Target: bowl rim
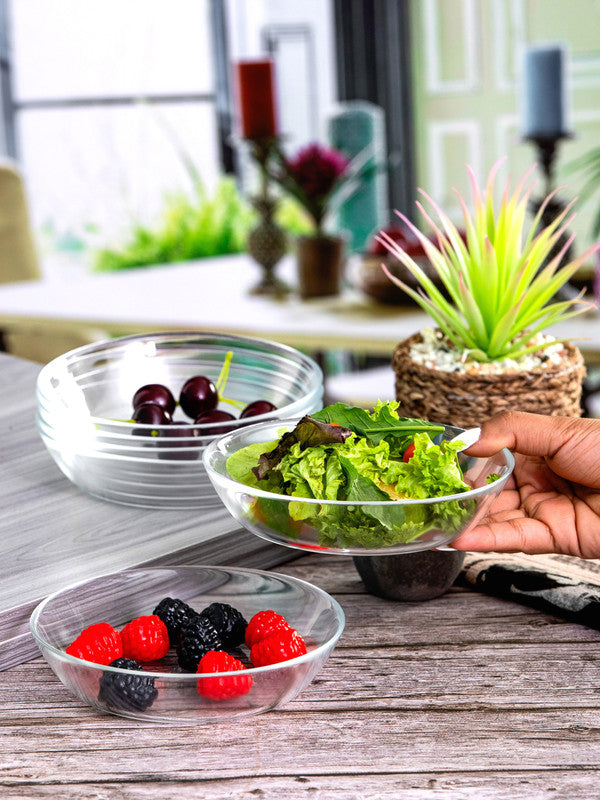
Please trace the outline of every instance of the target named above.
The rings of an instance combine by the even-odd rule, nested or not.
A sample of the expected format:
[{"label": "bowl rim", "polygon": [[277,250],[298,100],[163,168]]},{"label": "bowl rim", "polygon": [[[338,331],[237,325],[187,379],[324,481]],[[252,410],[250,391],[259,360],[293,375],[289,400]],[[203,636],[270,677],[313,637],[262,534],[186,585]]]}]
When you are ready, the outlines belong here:
[{"label": "bowl rim", "polygon": [[[218,565],[200,564],[198,565],[178,565],[158,567],[144,567],[125,569],[102,574],[73,583],[51,593],[38,604],[31,613],[29,621],[29,630],[41,651],[47,650],[62,661],[72,665],[120,674],[131,674],[132,670],[100,664],[73,656],[46,641],[36,628],[42,614],[48,605],[60,595],[105,578],[126,577],[129,573],[156,572],[172,570],[183,571],[190,571],[208,570],[271,577],[304,587],[308,587],[310,591],[327,600],[337,619],[337,630],[327,641],[304,654],[284,661],[259,667],[249,667],[242,670],[228,671],[228,675],[253,675],[263,674],[315,660],[319,655],[334,648],[345,628],[345,613],[339,602],[326,591],[315,585],[302,579],[276,572],[258,569]],[[163,672],[145,670],[142,665],[144,677],[150,677],[168,681],[196,681],[203,678],[214,677],[216,673]]]},{"label": "bowl rim", "polygon": [[[266,338],[222,333],[211,331],[169,331],[127,335],[79,346],[56,357],[42,367],[36,380],[36,396],[41,398],[52,403],[52,395],[47,393],[43,388],[56,368],[86,356],[117,350],[135,342],[177,341],[201,344],[203,339],[220,339],[219,346],[248,345],[247,351],[252,352],[252,345],[257,347],[257,354],[279,355],[292,361],[296,361],[303,375],[311,374],[313,379],[311,388],[304,396],[287,404],[281,408],[290,408],[323,390],[324,374],[322,369],[315,359],[298,349]],[[114,419],[88,414],[85,419],[98,426],[105,424],[128,431],[135,425],[147,431],[169,429],[171,424],[151,424],[135,423],[131,421]],[[191,420],[189,426],[208,428],[222,426],[224,422],[203,423],[198,426]],[[248,424],[247,420],[237,418],[226,424],[239,428]],[[268,412],[251,419],[266,420],[275,412]]]},{"label": "bowl rim", "polygon": [[[444,503],[449,501],[470,499],[485,495],[496,489],[502,489],[514,470],[515,462],[513,454],[505,447],[497,452],[505,455],[507,472],[492,483],[460,493],[427,498],[403,498],[399,499],[358,501],[354,500],[337,500],[297,497],[290,495],[279,494],[248,486],[232,477],[229,473],[217,471],[211,461],[218,455],[225,456],[224,450],[232,439],[242,439],[248,431],[243,429],[225,434],[209,443],[203,452],[202,459],[207,475],[216,487],[216,482],[233,487],[246,487],[247,494],[257,497],[288,502],[302,502],[310,505],[347,507],[356,505],[372,507],[377,506],[406,506]],[[255,433],[262,429],[270,428],[277,423],[282,428],[295,425],[300,418],[284,420],[272,420],[253,424],[252,429]],[[445,429],[450,429],[455,433],[460,433],[466,429],[445,424]]]}]

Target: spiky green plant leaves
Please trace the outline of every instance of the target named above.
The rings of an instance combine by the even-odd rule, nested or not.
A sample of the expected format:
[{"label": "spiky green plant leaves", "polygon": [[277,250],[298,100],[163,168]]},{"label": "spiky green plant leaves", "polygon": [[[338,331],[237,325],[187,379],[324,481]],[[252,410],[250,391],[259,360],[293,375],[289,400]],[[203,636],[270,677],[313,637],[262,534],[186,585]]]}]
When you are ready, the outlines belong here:
[{"label": "spiky green plant leaves", "polygon": [[[540,344],[528,345],[533,336],[560,322],[588,310],[593,304],[582,300],[580,295],[572,300],[556,301],[555,295],[600,245],[595,245],[566,265],[560,265],[574,238],[564,236],[573,219],[572,202],[545,228],[540,227],[544,211],[556,192],[547,196],[527,229],[528,203],[535,184],[530,182],[533,167],[524,176],[512,194],[507,182],[497,210],[494,201],[495,179],[503,159],[493,166],[483,192],[478,186],[472,170],[467,168],[472,191],[473,211],[468,210],[466,201],[457,193],[464,220],[463,234],[435,201],[420,189],[426,205],[417,201],[417,206],[434,233],[430,239],[402,214],[398,214],[418,238],[444,289],[445,294],[406,252],[384,232],[376,238],[405,265],[419,283],[419,291],[408,286],[382,265],[387,276],[420,305],[455,346],[466,351],[472,359],[485,362],[518,357],[540,348]],[[559,252],[550,257],[559,242],[562,246]]]}]

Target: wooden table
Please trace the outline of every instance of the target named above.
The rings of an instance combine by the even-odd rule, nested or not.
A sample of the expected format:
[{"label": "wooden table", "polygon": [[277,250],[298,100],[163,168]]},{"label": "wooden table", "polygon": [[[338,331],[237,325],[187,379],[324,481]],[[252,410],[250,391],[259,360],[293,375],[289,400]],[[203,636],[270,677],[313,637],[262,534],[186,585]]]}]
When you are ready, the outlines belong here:
[{"label": "wooden table", "polygon": [[339,800],[437,800],[559,800],[591,800],[597,796],[600,774],[600,634],[515,604],[459,589],[428,602],[403,604],[367,596],[349,558],[312,555],[277,567],[277,571],[312,581],[337,597],[347,615],[346,631],[323,670],[295,701],[265,715],[213,726],[166,727],[99,715],[72,697],[40,658],[0,674],[0,796],[4,798],[75,798],[185,800],[332,798]]},{"label": "wooden table", "polygon": [[[347,616],[346,631],[323,670],[295,701],[262,716],[211,726],[162,726],[98,714],[70,695],[39,656],[0,672],[0,798],[94,798],[98,800],[255,800],[259,799],[414,800],[483,800],[591,800],[599,795],[600,761],[600,633],[522,606],[457,587],[443,597],[423,603],[397,603],[367,595],[350,559],[314,554],[276,565],[275,570],[312,581],[338,598]],[[4,451],[0,521],[4,589],[21,596],[20,611],[54,580],[65,580],[72,571],[106,570],[105,554],[94,564],[95,549],[83,550],[89,533],[119,531],[131,539],[123,551],[112,548],[111,568],[143,562],[182,563],[214,558],[214,563],[236,562],[234,555],[215,546],[220,541],[227,544],[231,526],[204,543],[197,537],[192,517],[121,507],[86,497],[61,476],[39,441],[32,422],[34,365],[4,356],[0,364],[5,390],[0,422]],[[284,561],[296,552],[283,548],[251,550],[238,555],[237,562],[257,566]],[[27,544],[17,551],[12,538],[25,536],[38,557],[36,570],[27,572]],[[144,533],[144,513],[152,514],[153,534]]]}]

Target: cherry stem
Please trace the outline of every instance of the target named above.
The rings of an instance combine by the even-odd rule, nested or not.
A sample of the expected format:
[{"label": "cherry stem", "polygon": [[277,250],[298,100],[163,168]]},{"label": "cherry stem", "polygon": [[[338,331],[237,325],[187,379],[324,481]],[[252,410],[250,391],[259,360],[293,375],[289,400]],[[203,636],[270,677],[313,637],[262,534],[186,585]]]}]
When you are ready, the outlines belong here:
[{"label": "cherry stem", "polygon": [[233,351],[228,351],[225,357],[225,359],[215,385],[218,393],[220,394],[222,389],[225,387],[228,377],[230,365],[233,355]]},{"label": "cherry stem", "polygon": [[228,378],[230,366],[233,356],[233,351],[228,351],[225,357],[225,359],[215,385],[220,400],[234,407],[239,410],[241,410],[247,405],[243,402],[227,398],[222,395],[222,391],[224,390]]}]

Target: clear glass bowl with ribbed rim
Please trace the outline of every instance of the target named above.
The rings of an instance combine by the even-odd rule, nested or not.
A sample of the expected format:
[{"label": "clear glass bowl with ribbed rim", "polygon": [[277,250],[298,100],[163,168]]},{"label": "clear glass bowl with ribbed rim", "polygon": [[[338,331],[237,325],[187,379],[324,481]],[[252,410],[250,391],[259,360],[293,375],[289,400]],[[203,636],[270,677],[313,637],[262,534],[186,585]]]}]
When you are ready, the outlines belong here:
[{"label": "clear glass bowl with ribbed rim", "polygon": [[[53,593],[38,605],[31,616],[30,629],[44,657],[53,671],[70,692],[97,711],[150,722],[184,724],[196,724],[238,719],[275,709],[294,699],[314,678],[328,659],[344,628],[345,615],[338,602],[324,591],[305,581],[274,572],[230,567],[200,566],[184,566],[126,570],[85,581]],[[161,660],[140,664],[144,672],[97,664],[66,654],[66,648],[86,627],[105,621],[119,632],[131,619],[150,614],[165,597],[180,599],[199,613],[212,603],[225,603],[238,610],[247,622],[259,611],[272,610],[281,615],[303,637],[307,653],[281,662],[259,667],[251,666],[248,648],[243,644],[230,651],[247,669],[229,673],[231,684],[241,675],[246,691],[233,697],[214,698],[215,673],[182,672],[174,646]],[[140,698],[134,687],[127,691],[127,681],[141,678],[145,681]],[[147,708],[141,707],[152,698]]]},{"label": "clear glass bowl with ribbed rim", "polygon": [[185,380],[201,374],[216,383],[227,357],[232,354],[222,396],[241,404],[267,399],[276,410],[248,419],[239,419],[239,409],[221,399],[218,408],[232,413],[236,418],[226,424],[234,430],[255,422],[309,413],[322,407],[323,373],[314,360],[294,348],[261,339],[214,333],[173,332],[129,336],[81,347],[62,355],[43,367],[37,381],[37,425],[41,438],[63,473],[84,491],[107,500],[135,506],[178,509],[222,505],[206,475],[201,456],[207,444],[220,434],[223,422],[204,423],[200,428],[177,407],[172,418],[178,425],[144,425],[131,422],[133,394],[143,385],[157,383],[167,386],[177,400]]},{"label": "clear glass bowl with ribbed rim", "polygon": [[[265,451],[269,451],[285,431],[292,430],[299,420],[270,421],[225,435],[209,445],[202,456],[209,477],[227,509],[240,524],[256,535],[271,542],[306,551],[352,555],[379,555],[415,552],[445,546],[481,518],[504,486],[514,467],[514,458],[506,448],[489,458],[472,458],[461,452],[458,456],[464,479],[472,488],[462,493],[423,499],[403,499],[384,501],[324,500],[277,494],[244,484],[232,477],[227,468],[229,456],[250,445],[266,444]],[[464,429],[447,425],[433,442],[453,438]]]}]

